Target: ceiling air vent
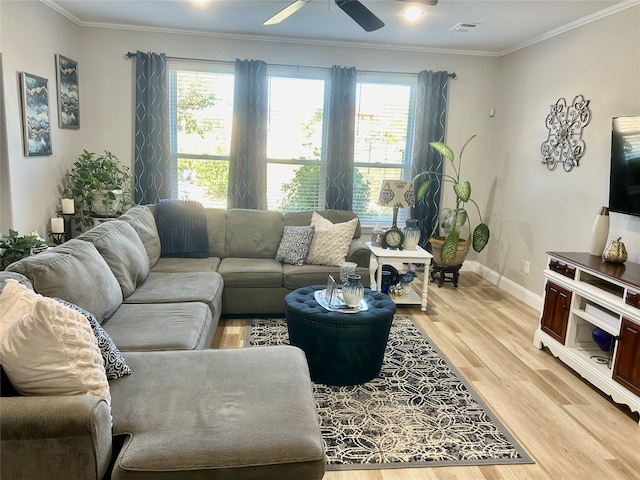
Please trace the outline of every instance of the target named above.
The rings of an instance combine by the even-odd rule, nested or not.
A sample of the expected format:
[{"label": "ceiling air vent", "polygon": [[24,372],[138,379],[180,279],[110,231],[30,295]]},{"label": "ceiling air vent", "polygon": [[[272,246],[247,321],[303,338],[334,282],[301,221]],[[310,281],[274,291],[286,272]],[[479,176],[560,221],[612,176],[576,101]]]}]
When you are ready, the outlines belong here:
[{"label": "ceiling air vent", "polygon": [[467,32],[468,32],[479,25],[479,23],[467,22],[460,22],[451,28],[450,31]]}]

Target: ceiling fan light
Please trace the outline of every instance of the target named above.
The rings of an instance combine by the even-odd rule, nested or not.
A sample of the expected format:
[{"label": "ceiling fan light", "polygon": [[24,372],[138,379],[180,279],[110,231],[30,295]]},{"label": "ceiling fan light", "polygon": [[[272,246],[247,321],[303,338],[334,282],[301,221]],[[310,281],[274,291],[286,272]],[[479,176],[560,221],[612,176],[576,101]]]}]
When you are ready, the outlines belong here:
[{"label": "ceiling fan light", "polygon": [[402,14],[402,15],[405,19],[406,20],[410,22],[414,22],[421,18],[425,13],[420,7],[416,6],[409,6]]}]

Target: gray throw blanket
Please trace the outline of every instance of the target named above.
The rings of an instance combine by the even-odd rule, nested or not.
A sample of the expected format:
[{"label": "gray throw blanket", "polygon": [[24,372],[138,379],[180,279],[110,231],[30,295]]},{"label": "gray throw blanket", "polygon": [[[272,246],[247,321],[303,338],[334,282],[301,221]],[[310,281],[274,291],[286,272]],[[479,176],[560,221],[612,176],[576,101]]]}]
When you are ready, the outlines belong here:
[{"label": "gray throw blanket", "polygon": [[161,257],[170,257],[208,258],[208,239],[206,218],[204,208],[200,202],[168,199],[161,199],[156,202],[154,208],[154,214],[161,244]]}]

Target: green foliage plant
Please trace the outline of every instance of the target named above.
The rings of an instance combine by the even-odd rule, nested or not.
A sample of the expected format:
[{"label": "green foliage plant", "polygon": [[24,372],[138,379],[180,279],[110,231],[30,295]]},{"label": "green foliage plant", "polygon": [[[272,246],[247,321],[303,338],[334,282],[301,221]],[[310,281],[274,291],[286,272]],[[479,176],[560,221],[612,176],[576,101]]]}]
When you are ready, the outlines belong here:
[{"label": "green foliage plant", "polygon": [[[456,197],[455,208],[444,208],[441,212],[447,216],[441,226],[445,232],[444,242],[441,248],[441,260],[444,265],[450,264],[456,254],[460,237],[460,231],[466,223],[471,236],[471,225],[465,205],[470,202],[475,206],[480,222],[474,227],[471,244],[475,252],[481,252],[489,242],[490,232],[488,225],[483,222],[481,213],[477,204],[471,197],[471,185],[469,181],[460,181],[462,157],[467,146],[477,135],[471,135],[464,144],[459,154],[457,163],[452,149],[443,142],[430,142],[429,145],[449,160],[453,168],[453,175],[429,171],[421,172],[414,177],[413,182],[420,181],[426,178],[425,182],[421,184],[416,194],[417,201],[423,200],[430,186],[434,180],[452,183],[454,192]],[[436,223],[433,234],[438,227]]]},{"label": "green foliage plant", "polygon": [[17,231],[10,229],[8,235],[0,235],[0,270],[4,270],[8,265],[33,254],[37,251],[48,248],[49,244],[36,233],[33,233],[21,236]]},{"label": "green foliage plant", "polygon": [[132,180],[128,166],[121,165],[117,156],[106,150],[102,156],[84,149],[82,154],[78,156],[71,171],[66,174],[67,186],[64,190],[64,195],[74,198],[76,215],[75,216],[76,230],[81,231],[92,225],[91,214],[91,208],[94,192],[99,192],[105,195],[101,202],[105,206],[116,200],[116,192],[122,189],[122,208],[127,208],[131,203]]}]

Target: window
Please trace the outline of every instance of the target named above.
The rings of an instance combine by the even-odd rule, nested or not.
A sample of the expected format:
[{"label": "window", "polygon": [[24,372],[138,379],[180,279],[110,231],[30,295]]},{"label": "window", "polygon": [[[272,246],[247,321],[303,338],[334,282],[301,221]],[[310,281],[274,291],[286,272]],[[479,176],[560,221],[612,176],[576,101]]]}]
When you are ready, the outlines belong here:
[{"label": "window", "polygon": [[324,204],[324,180],[326,160],[323,151],[325,132],[324,116],[326,83],[324,79],[271,76],[269,80],[269,108],[267,145],[268,205],[269,209],[288,211],[311,210],[323,209]]},{"label": "window", "polygon": [[[383,179],[410,179],[410,161],[411,133],[413,124],[414,88],[412,84],[371,82],[363,81],[357,83],[355,143],[355,159],[353,209],[363,221],[388,221],[390,217],[390,210],[376,204]],[[407,212],[400,210],[399,215],[402,221]]]},{"label": "window", "polygon": [[[270,67],[269,80],[267,157],[268,209],[286,211],[324,208],[326,160],[325,149],[327,128],[325,114],[328,103],[328,72],[323,70],[293,71]],[[234,78],[232,65],[187,64],[178,61],[170,66],[172,153],[174,158],[176,183],[179,198],[198,200],[206,206],[226,208],[230,142],[233,116],[233,96]],[[414,79],[390,80],[371,74],[359,75],[357,86],[353,209],[364,222],[389,222],[391,211],[376,205],[382,179],[409,178],[414,104]]]},{"label": "window", "polygon": [[[173,163],[176,167],[176,185],[179,199],[199,200],[205,206],[226,208],[229,170],[229,155],[233,112],[234,74],[191,69],[183,65],[179,69],[171,69],[170,80],[171,102],[171,147]],[[195,67],[202,70],[202,64]]]}]

